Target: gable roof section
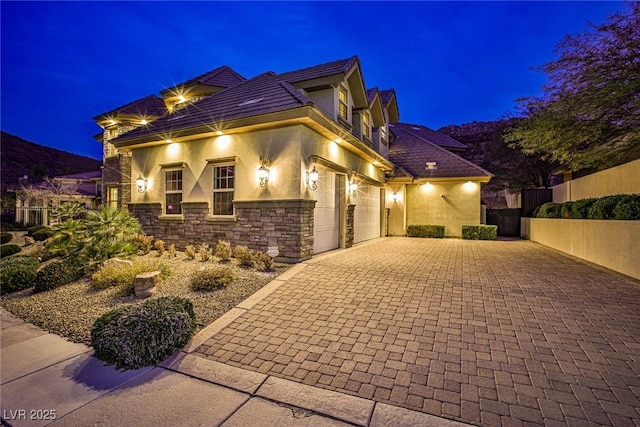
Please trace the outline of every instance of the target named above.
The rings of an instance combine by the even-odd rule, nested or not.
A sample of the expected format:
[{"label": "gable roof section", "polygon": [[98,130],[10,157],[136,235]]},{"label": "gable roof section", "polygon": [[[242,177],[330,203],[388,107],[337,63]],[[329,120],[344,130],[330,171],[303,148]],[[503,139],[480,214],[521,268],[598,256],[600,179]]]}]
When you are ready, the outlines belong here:
[{"label": "gable roof section", "polygon": [[166,113],[165,105],[162,99],[154,95],[150,95],[143,98],[139,99],[107,112],[98,115],[93,118],[97,121],[113,118],[121,114],[144,117],[159,117]]},{"label": "gable roof section", "polygon": [[226,88],[232,87],[247,80],[247,79],[228,66],[225,65],[212,70],[161,91],[161,94],[172,92],[177,88],[181,88],[193,86],[198,84]]},{"label": "gable roof section", "polygon": [[371,112],[373,119],[372,126],[377,127],[384,126],[385,122],[382,103],[381,103],[379,91],[377,87],[367,90],[367,95],[368,107]]},{"label": "gable roof section", "polygon": [[207,97],[173,113],[165,116],[144,127],[139,127],[116,138],[112,142],[116,144],[129,140],[142,137],[155,136],[159,139],[166,139],[174,131],[205,126],[214,126],[218,123],[228,120],[250,117],[297,108],[306,105],[312,105],[311,101],[298,90],[286,82],[281,81],[274,73],[265,73],[256,77]]},{"label": "gable roof section", "polygon": [[[494,175],[478,166],[414,133],[407,130],[403,127],[395,127],[391,129],[395,137],[389,148],[389,160],[408,173],[415,179],[460,178],[489,178]],[[426,169],[426,162],[436,162],[438,168],[434,170]]]},{"label": "gable roof section", "polygon": [[358,63],[358,59],[356,55],[349,58],[338,60],[293,71],[282,73],[278,75],[280,79],[288,81],[290,83],[294,83],[322,78],[336,75],[347,74],[352,67]]},{"label": "gable roof section", "polygon": [[389,116],[389,123],[397,123],[399,120],[399,109],[397,101],[397,97],[394,89],[380,90],[380,95],[383,106],[386,108]]},{"label": "gable roof section", "polygon": [[404,130],[441,147],[443,147],[453,151],[463,151],[468,147],[458,141],[444,134],[431,129],[425,126],[405,123],[395,123],[390,125],[391,130],[395,133],[396,130]]}]

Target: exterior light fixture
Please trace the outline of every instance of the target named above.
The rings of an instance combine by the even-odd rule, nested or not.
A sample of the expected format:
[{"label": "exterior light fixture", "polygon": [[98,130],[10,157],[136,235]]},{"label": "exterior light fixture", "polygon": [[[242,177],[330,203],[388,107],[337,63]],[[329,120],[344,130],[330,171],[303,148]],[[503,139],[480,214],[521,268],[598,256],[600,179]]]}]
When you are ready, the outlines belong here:
[{"label": "exterior light fixture", "polygon": [[218,130],[214,133],[218,136],[220,136],[224,134],[223,131],[219,130]]},{"label": "exterior light fixture", "polygon": [[393,192],[392,197],[393,202],[396,203],[398,200],[399,196],[397,192]]},{"label": "exterior light fixture", "polygon": [[260,187],[263,187],[268,183],[269,179],[269,168],[265,167],[268,166],[270,162],[267,160],[261,160],[260,162],[260,166],[258,169],[258,173],[259,183]]},{"label": "exterior light fixture", "polygon": [[187,99],[182,95],[179,95],[178,98],[178,103],[182,103],[186,102]]},{"label": "exterior light fixture", "polygon": [[174,143],[173,142],[173,140],[169,139],[167,139],[164,141],[168,144]]},{"label": "exterior light fixture", "polygon": [[307,184],[310,189],[315,191],[317,188],[317,184],[319,177],[319,173],[316,168],[315,165],[312,170],[306,172],[306,180]]},{"label": "exterior light fixture", "polygon": [[137,191],[140,193],[142,193],[147,190],[148,180],[140,175],[136,180]]},{"label": "exterior light fixture", "polygon": [[142,124],[140,125],[147,125],[148,123],[149,122],[145,119],[142,119],[140,123]]},{"label": "exterior light fixture", "polygon": [[350,197],[355,197],[358,188],[358,184],[352,181],[349,185],[349,194],[352,196]]}]

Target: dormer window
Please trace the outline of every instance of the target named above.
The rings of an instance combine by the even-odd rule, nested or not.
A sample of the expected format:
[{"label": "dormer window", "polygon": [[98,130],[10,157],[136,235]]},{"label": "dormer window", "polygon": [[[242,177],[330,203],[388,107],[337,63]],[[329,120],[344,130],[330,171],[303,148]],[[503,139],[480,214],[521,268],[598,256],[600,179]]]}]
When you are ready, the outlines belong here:
[{"label": "dormer window", "polygon": [[385,143],[387,142],[387,130],[386,125],[379,127],[380,131],[380,134],[382,142]]},{"label": "dormer window", "polygon": [[348,91],[343,85],[339,85],[339,104],[338,117],[348,122],[348,104],[349,96]]},{"label": "dormer window", "polygon": [[370,113],[367,111],[363,111],[362,118],[362,134],[363,138],[371,139],[370,120]]}]

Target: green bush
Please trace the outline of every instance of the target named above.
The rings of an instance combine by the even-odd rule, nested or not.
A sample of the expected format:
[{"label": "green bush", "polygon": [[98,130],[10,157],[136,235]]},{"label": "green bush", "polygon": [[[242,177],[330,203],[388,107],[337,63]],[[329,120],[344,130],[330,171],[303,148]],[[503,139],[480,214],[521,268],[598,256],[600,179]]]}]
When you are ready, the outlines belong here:
[{"label": "green bush", "polygon": [[0,258],[4,258],[18,253],[22,250],[21,249],[18,245],[12,244],[2,244],[4,245],[0,245]]},{"label": "green bush", "polygon": [[561,210],[562,204],[558,203],[549,202],[542,205],[539,210],[537,214],[537,218],[562,218]]},{"label": "green bush", "polygon": [[624,200],[624,195],[610,195],[612,196],[607,196],[597,199],[592,205],[589,210],[588,217],[590,219],[600,219],[598,220],[613,219],[614,217],[614,211],[618,203]]},{"label": "green bush", "polygon": [[246,246],[240,245],[235,246],[235,258],[239,261],[240,265],[245,266],[253,266],[253,254],[251,250]]},{"label": "green bush", "polygon": [[31,236],[35,241],[44,241],[53,236],[54,233],[52,229],[46,227],[41,229],[34,232]]},{"label": "green bush", "polygon": [[0,233],[0,244],[5,244],[10,242],[13,238],[12,234],[7,232],[4,232]]},{"label": "green bush", "polygon": [[572,217],[572,207],[574,203],[575,202],[565,202],[561,204],[561,217],[564,219],[571,219]]},{"label": "green bush", "polygon": [[221,240],[217,242],[215,250],[215,255],[222,261],[226,262],[231,260],[232,253],[231,246],[230,242]]},{"label": "green bush", "polygon": [[134,289],[134,281],[137,274],[155,271],[160,271],[162,280],[170,276],[171,271],[170,267],[157,259],[136,259],[132,265],[108,265],[102,267],[92,275],[91,287],[95,289],[105,289],[111,287],[120,287],[125,295],[132,294]]},{"label": "green bush", "polygon": [[497,240],[497,226],[493,225],[462,225],[462,239],[479,240]]},{"label": "green bush", "polygon": [[175,297],[164,297],[148,300],[140,304],[121,307],[106,313],[96,320],[91,330],[91,343],[95,351],[96,356],[109,364],[115,365],[117,369],[135,369],[160,363],[169,356],[186,345],[195,331],[195,316],[192,303],[186,299]]},{"label": "green bush", "polygon": [[445,226],[441,225],[409,225],[407,228],[407,235],[410,237],[435,238],[444,238],[445,232]]},{"label": "green bush", "polygon": [[40,225],[37,225],[27,228],[27,234],[30,236],[32,236],[36,231],[47,228],[46,226]]},{"label": "green bush", "polygon": [[614,219],[619,220],[640,220],[640,194],[634,194],[632,195],[627,195],[620,200],[614,209],[613,214]]},{"label": "green bush", "polygon": [[220,265],[211,267],[199,271],[194,274],[191,279],[191,288],[196,291],[208,291],[223,288],[231,284],[236,280],[236,276],[234,272],[230,267]]},{"label": "green bush", "polygon": [[24,256],[15,256],[0,260],[0,281],[2,284],[0,287],[0,295],[19,291],[33,286],[37,273],[39,263],[36,258]]},{"label": "green bush", "polygon": [[36,293],[50,290],[69,284],[81,278],[84,274],[84,268],[76,261],[72,259],[68,259],[64,260],[55,260],[41,268],[36,274],[34,291]]},{"label": "green bush", "polygon": [[581,199],[576,201],[572,203],[571,208],[571,218],[576,219],[584,219],[588,218],[589,210],[593,204],[598,198],[588,198],[586,199]]}]

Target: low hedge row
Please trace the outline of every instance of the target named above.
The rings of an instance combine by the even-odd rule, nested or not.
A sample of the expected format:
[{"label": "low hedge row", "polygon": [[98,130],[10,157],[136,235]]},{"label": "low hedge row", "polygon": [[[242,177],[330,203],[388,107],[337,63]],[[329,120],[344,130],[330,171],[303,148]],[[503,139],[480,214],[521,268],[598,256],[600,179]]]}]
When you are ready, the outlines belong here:
[{"label": "low hedge row", "polygon": [[462,225],[462,238],[470,240],[497,240],[497,226],[493,225]]},{"label": "low hedge row", "polygon": [[408,237],[434,238],[444,238],[445,232],[445,226],[441,225],[407,225],[407,233]]},{"label": "low hedge row", "polygon": [[25,256],[14,256],[0,260],[0,281],[2,284],[0,287],[0,295],[16,292],[33,286],[37,273],[39,263],[36,258]]},{"label": "low hedge row", "polygon": [[47,291],[74,282],[84,276],[84,267],[74,260],[56,260],[41,268],[37,273],[34,285],[34,292],[37,293]]},{"label": "low hedge row", "polygon": [[2,244],[4,245],[0,245],[0,258],[4,258],[18,253],[22,250],[21,249],[18,245],[12,244]]},{"label": "low hedge row", "polygon": [[590,198],[561,203],[548,202],[538,207],[534,212],[534,217],[541,218],[587,219],[610,220],[640,220],[640,194],[627,194],[623,195],[613,195],[600,198]]}]

